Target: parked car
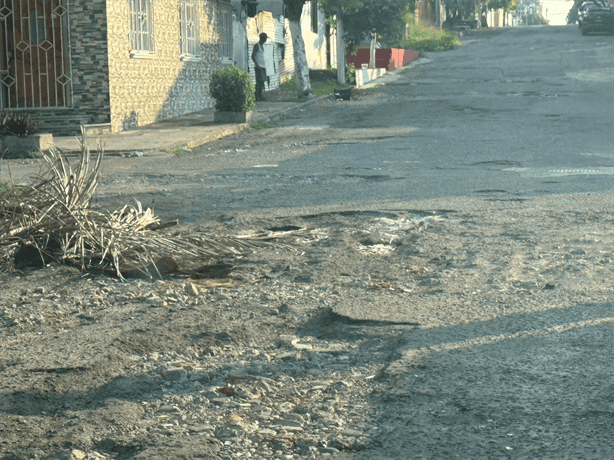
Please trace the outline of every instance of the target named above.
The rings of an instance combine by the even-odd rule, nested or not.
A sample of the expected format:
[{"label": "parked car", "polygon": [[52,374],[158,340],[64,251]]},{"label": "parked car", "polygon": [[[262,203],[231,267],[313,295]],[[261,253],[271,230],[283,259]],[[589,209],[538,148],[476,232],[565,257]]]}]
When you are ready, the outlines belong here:
[{"label": "parked car", "polygon": [[592,32],[597,32],[614,33],[614,8],[608,4],[599,2],[588,8],[584,12],[581,17],[580,29],[582,36]]},{"label": "parked car", "polygon": [[607,3],[600,0],[588,0],[590,1],[583,2],[578,9],[578,27],[582,30],[582,23],[584,19],[588,12],[594,8],[602,9],[610,7]]},{"label": "parked car", "polygon": [[465,19],[465,18],[458,16],[456,17],[448,18],[443,24],[443,28],[451,30],[472,30],[477,29],[477,20],[474,18]]}]

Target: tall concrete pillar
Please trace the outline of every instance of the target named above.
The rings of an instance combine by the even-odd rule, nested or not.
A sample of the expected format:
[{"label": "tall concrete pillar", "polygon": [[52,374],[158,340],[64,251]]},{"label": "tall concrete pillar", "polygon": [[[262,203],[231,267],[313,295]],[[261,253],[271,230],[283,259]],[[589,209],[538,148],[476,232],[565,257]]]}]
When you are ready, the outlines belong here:
[{"label": "tall concrete pillar", "polygon": [[337,78],[337,83],[340,85],[345,85],[345,57],[344,42],[343,23],[341,17],[341,11],[340,9],[337,15],[337,69],[338,73]]}]

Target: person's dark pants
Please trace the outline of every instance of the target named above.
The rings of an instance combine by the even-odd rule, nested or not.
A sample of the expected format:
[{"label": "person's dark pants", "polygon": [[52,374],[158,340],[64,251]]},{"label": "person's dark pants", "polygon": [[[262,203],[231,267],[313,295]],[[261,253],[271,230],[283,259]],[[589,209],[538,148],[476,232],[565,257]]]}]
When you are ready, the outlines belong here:
[{"label": "person's dark pants", "polygon": [[259,101],[264,100],[262,93],[264,89],[264,84],[267,78],[266,73],[266,68],[259,67],[255,67],[256,81],[256,100]]}]

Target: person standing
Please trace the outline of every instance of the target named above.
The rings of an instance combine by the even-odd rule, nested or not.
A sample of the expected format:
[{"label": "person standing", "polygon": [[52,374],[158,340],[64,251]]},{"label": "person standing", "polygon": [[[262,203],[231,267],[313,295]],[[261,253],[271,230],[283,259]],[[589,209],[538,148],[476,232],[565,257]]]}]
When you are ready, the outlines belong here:
[{"label": "person standing", "polygon": [[266,65],[263,45],[266,41],[268,37],[266,33],[262,33],[259,35],[260,41],[253,47],[252,58],[255,65],[256,87],[256,101],[265,101],[262,93],[264,89],[264,84],[267,78],[266,71]]}]

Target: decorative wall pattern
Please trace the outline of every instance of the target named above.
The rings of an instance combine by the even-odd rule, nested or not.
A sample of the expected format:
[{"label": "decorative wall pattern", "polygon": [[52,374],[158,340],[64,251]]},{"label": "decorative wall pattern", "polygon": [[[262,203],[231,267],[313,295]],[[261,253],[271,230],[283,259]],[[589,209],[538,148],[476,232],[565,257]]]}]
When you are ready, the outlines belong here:
[{"label": "decorative wall pattern", "polygon": [[70,68],[72,83],[72,100],[66,108],[35,109],[19,110],[19,114],[30,114],[37,123],[41,132],[51,132],[57,135],[71,135],[79,133],[81,124],[89,124],[106,123],[110,121],[109,89],[107,76],[108,72],[108,58],[106,38],[107,19],[106,8],[107,0],[67,0],[69,26]]},{"label": "decorative wall pattern", "polygon": [[208,92],[211,72],[223,66],[220,61],[221,21],[221,7],[227,7],[227,3],[214,0],[202,0],[198,2],[197,16],[200,34],[200,49],[196,60],[180,61],[180,23],[178,2],[173,0],[157,0],[153,2],[154,33],[156,46],[153,55],[146,58],[131,58],[128,34],[130,16],[127,1],[109,0],[108,13],[109,72],[112,131],[116,132],[152,123],[156,121],[212,107],[213,101]]}]

